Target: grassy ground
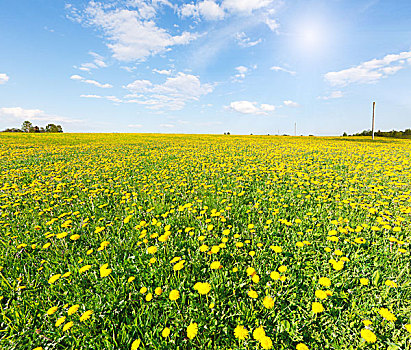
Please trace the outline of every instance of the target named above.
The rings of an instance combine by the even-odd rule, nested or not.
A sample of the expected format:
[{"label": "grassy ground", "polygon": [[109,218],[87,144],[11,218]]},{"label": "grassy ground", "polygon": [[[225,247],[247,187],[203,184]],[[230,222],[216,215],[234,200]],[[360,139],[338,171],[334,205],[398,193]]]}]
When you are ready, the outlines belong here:
[{"label": "grassy ground", "polygon": [[198,349],[411,349],[411,281],[410,276],[411,188],[411,142],[403,140],[344,139],[253,136],[215,136],[104,134],[14,135],[0,134],[0,349],[7,349]]}]

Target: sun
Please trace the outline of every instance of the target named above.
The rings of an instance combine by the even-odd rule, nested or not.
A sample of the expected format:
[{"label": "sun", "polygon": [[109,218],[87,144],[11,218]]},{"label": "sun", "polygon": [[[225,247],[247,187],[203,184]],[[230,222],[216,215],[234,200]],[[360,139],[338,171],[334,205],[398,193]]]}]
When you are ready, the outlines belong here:
[{"label": "sun", "polygon": [[319,25],[312,23],[304,26],[300,30],[298,34],[298,38],[299,44],[304,50],[317,50],[321,48],[324,43],[325,39],[325,33]]}]

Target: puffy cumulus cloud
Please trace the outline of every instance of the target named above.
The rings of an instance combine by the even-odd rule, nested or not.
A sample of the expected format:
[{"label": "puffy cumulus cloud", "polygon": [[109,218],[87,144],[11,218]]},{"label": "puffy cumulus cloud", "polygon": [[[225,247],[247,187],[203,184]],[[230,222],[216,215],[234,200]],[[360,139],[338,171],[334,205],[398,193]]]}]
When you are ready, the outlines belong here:
[{"label": "puffy cumulus cloud", "polygon": [[326,73],[325,78],[327,82],[334,86],[346,86],[353,83],[363,84],[368,83],[376,83],[381,79],[393,74],[411,64],[411,50],[397,54],[390,54],[381,59],[374,59],[364,62],[357,66],[339,71]]},{"label": "puffy cumulus cloud", "polygon": [[110,88],[114,87],[112,85],[107,83],[103,84],[94,80],[87,79],[79,75],[73,75],[69,77],[71,78],[70,79],[77,81],[79,81],[96,86],[100,88]]},{"label": "puffy cumulus cloud", "polygon": [[[233,14],[242,15],[249,15],[254,11],[260,10],[261,22],[265,23],[272,31],[276,31],[279,26],[274,17],[276,11],[275,6],[281,2],[277,0],[223,0],[220,4],[212,0],[202,0],[195,3],[194,2],[182,5],[179,10],[180,17],[186,17],[203,18],[206,20],[221,20],[228,16]],[[250,43],[258,44],[260,41],[253,42],[249,41],[250,46],[254,46]]]},{"label": "puffy cumulus cloud", "polygon": [[262,39],[259,39],[255,41],[252,41],[244,32],[240,32],[235,35],[235,38],[239,46],[245,48],[251,47],[257,45],[262,42]]},{"label": "puffy cumulus cloud", "polygon": [[1,117],[10,121],[22,121],[26,120],[35,121],[40,121],[52,123],[54,122],[63,123],[70,123],[79,122],[82,120],[68,118],[55,115],[48,114],[42,110],[38,109],[25,109],[21,107],[2,107],[0,110],[0,117]]},{"label": "puffy cumulus cloud", "polygon": [[235,102],[231,102],[228,108],[234,111],[244,114],[266,115],[269,113],[267,112],[272,112],[276,109],[274,105],[267,104],[263,104],[259,105],[255,102],[245,101],[233,101]]},{"label": "puffy cumulus cloud", "polygon": [[199,35],[187,32],[184,32],[180,35],[173,36],[155,23],[154,18],[157,7],[167,2],[161,1],[131,1],[127,7],[121,7],[117,2],[116,7],[98,2],[90,1],[87,7],[84,11],[80,11],[72,6],[68,7],[71,18],[76,21],[99,29],[103,32],[107,41],[107,46],[113,52],[113,57],[120,61],[144,61],[149,57],[163,52],[176,45],[185,45],[196,39]]},{"label": "puffy cumulus cloud", "polygon": [[0,73],[0,85],[3,84],[7,83],[9,81],[9,77],[8,75],[4,73]]},{"label": "puffy cumulus cloud", "polygon": [[215,1],[209,0],[199,1],[197,4],[185,4],[181,7],[180,12],[181,17],[202,17],[207,20],[220,20],[224,18],[225,14],[224,9],[219,6]]},{"label": "puffy cumulus cloud", "polygon": [[188,101],[198,100],[201,96],[212,92],[215,87],[211,84],[203,84],[198,77],[190,74],[179,72],[178,74],[172,77],[168,77],[164,83],[160,84],[154,84],[148,80],[136,80],[124,87],[132,93],[126,96],[126,98],[132,98],[124,102],[141,104],[150,109],[159,109],[178,110],[183,109]]},{"label": "puffy cumulus cloud", "polygon": [[291,100],[287,100],[283,101],[284,105],[290,107],[299,107],[299,104],[298,103]]}]

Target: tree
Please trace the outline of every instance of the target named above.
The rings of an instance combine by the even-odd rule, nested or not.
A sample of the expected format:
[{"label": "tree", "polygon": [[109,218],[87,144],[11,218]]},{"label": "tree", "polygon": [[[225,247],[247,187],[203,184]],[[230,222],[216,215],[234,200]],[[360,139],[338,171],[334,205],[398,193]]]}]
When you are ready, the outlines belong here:
[{"label": "tree", "polygon": [[21,130],[24,132],[30,132],[30,130],[33,126],[31,122],[29,121],[25,121],[22,123]]},{"label": "tree", "polygon": [[344,137],[348,136],[346,132],[344,132],[343,134],[343,138]]},{"label": "tree", "polygon": [[63,131],[62,127],[60,126],[62,125],[58,125],[52,124],[51,123],[46,126],[45,131],[51,133],[62,133]]}]

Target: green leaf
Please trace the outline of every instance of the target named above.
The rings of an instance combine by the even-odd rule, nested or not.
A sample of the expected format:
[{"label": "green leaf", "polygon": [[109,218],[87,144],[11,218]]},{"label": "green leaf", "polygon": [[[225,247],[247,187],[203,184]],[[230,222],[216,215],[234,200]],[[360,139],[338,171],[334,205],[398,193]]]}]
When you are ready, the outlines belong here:
[{"label": "green leaf", "polygon": [[373,273],[372,279],[372,283],[376,286],[377,286],[381,276],[380,277],[380,272],[381,271],[377,270]]}]

